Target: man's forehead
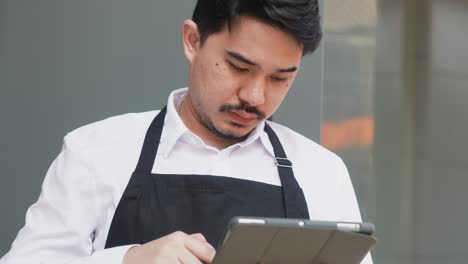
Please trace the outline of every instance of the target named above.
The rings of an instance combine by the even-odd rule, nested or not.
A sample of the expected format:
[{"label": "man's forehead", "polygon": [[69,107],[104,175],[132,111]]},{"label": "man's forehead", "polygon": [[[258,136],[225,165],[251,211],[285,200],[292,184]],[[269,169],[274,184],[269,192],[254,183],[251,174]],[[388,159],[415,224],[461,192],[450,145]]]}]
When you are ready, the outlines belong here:
[{"label": "man's forehead", "polygon": [[206,41],[211,43],[208,46],[208,52],[222,53],[227,56],[234,58],[247,64],[253,65],[273,67],[277,68],[283,72],[289,72],[297,70],[302,59],[303,51],[303,46],[290,34],[276,27],[270,25],[260,20],[250,17],[241,17],[237,23],[230,29],[226,27],[221,31],[208,36]]}]

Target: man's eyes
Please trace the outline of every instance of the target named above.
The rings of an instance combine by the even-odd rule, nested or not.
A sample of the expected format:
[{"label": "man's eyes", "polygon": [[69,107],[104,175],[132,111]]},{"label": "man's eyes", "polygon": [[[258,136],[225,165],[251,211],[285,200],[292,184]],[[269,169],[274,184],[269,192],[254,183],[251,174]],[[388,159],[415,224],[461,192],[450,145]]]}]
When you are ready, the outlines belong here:
[{"label": "man's eyes", "polygon": [[273,76],[270,78],[274,81],[279,82],[284,82],[288,80],[288,78],[281,77],[277,77]]},{"label": "man's eyes", "polygon": [[[227,62],[233,70],[234,69],[236,72],[243,73],[249,72],[249,70],[248,68],[244,68],[240,67],[228,60],[227,61]],[[270,76],[271,80],[275,82],[285,82],[289,79],[286,77]]]},{"label": "man's eyes", "polygon": [[228,62],[228,63],[231,67],[232,68],[237,71],[240,72],[247,72],[250,70],[246,68],[242,68],[229,61]]}]

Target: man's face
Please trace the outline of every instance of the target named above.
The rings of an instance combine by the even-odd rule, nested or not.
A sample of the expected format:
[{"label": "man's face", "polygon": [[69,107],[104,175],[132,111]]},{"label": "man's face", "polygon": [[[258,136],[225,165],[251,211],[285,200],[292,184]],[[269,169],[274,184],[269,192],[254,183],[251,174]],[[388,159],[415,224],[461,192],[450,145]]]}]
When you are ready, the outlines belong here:
[{"label": "man's face", "polygon": [[244,138],[262,121],[268,118],[277,110],[290,88],[296,76],[302,57],[303,47],[292,36],[279,29],[253,18],[242,16],[232,27],[230,31],[226,28],[221,32],[209,36],[203,44],[194,46],[192,51],[185,50],[191,65],[188,99],[195,118],[210,132],[221,138],[234,140]]}]

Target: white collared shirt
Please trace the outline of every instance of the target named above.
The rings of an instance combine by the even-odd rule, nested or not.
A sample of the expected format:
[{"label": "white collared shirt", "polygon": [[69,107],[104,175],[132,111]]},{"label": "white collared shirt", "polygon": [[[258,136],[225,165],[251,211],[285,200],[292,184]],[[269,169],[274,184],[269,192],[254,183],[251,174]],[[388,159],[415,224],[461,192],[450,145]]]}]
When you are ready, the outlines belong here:
[{"label": "white collared shirt", "polygon": [[[159,111],[121,115],[82,127],[65,136],[63,148],[47,172],[38,201],[29,208],[26,215],[26,224],[19,232],[9,252],[0,260],[0,264],[26,264],[33,263],[56,264],[70,263],[75,264],[120,264],[125,254],[132,245],[104,249],[111,222],[118,203],[136,165],[147,129]],[[197,136],[188,130],[176,112],[176,103],[186,91],[186,87],[172,92],[168,100],[168,108],[159,149],[153,169],[153,173],[173,174],[192,174],[222,176],[245,179],[277,185],[281,185],[275,161],[273,149],[262,123],[252,132],[246,140],[221,150],[208,146]],[[314,220],[343,221],[361,221],[358,205],[346,167],[339,157],[310,140],[285,127],[273,122],[268,122],[278,136],[288,157],[292,161],[295,177],[302,188],[308,205],[310,218]],[[372,263],[369,255],[363,263],[367,264]]]}]

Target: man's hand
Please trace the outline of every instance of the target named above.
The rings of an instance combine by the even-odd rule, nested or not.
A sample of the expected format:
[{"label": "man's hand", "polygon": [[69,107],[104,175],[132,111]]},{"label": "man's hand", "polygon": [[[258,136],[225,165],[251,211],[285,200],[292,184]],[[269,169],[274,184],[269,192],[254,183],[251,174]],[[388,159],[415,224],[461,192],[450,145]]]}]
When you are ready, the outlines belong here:
[{"label": "man's hand", "polygon": [[169,235],[142,245],[131,248],[124,257],[123,264],[172,264],[176,263],[185,264],[193,264],[205,262],[206,263],[211,263],[215,254],[215,250],[206,240],[202,234],[196,234],[188,235],[179,231]]}]

